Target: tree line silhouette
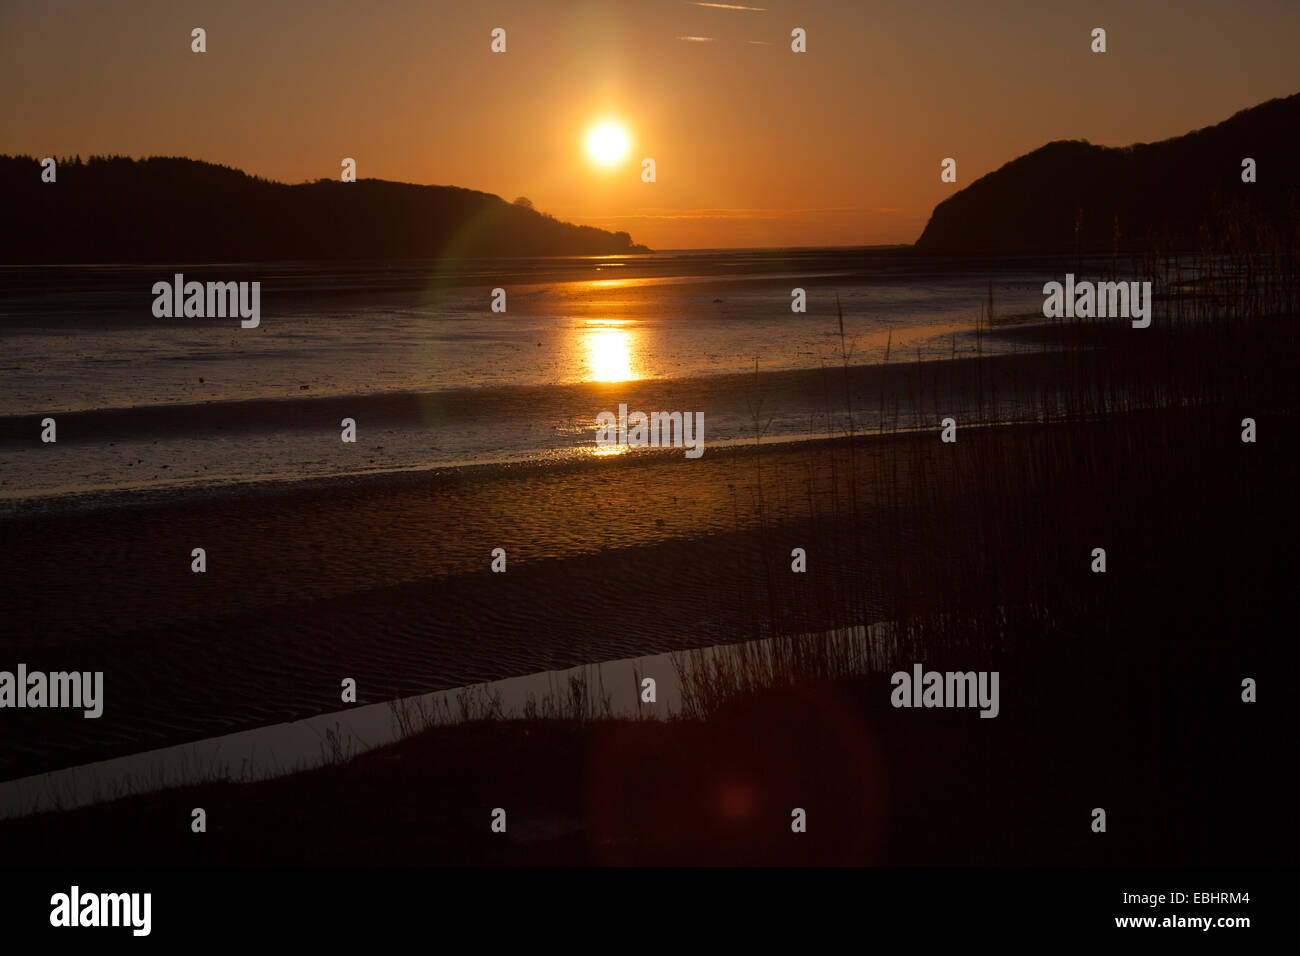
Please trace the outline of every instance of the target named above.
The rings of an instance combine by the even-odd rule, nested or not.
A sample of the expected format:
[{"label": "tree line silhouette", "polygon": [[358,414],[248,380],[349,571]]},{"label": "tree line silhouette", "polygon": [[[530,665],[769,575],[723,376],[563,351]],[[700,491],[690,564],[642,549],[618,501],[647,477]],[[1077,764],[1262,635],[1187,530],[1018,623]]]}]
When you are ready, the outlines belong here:
[{"label": "tree line silhouette", "polygon": [[[1156,143],[1109,149],[1082,141],[1054,141],[991,172],[938,204],[916,245],[917,252],[940,254],[1059,253],[1106,253],[1147,248],[1153,242],[1167,250],[1198,251],[1205,243],[1204,231],[1219,228],[1227,210],[1234,210],[1231,218],[1286,238],[1289,225],[1296,222],[1297,158],[1300,154],[1300,93],[1242,111],[1220,124]],[[1256,182],[1244,182],[1242,162],[1248,158],[1256,161]]]},{"label": "tree line silhouette", "polygon": [[524,203],[509,203],[495,195],[457,187],[420,185],[365,179],[352,183],[326,179],[288,186],[229,167],[185,158],[100,156],[57,159],[55,183],[43,182],[37,157],[0,155],[0,182],[8,226],[0,236],[0,260],[11,263],[161,262],[405,258],[622,254],[649,250],[633,243],[629,234],[563,222]]}]

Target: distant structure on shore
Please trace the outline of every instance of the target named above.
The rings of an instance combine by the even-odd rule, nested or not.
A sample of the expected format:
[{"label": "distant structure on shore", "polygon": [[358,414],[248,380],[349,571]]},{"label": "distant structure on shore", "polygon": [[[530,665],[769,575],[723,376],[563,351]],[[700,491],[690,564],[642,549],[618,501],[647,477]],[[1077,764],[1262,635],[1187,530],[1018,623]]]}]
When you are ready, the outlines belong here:
[{"label": "distant structure on shore", "polygon": [[[984,176],[937,205],[914,249],[927,254],[1102,253],[1148,248],[1153,242],[1163,250],[1194,251],[1200,249],[1202,230],[1274,229],[1288,248],[1287,224],[1294,222],[1300,176],[1300,93],[1242,111],[1220,124],[1156,143],[1109,149],[1082,141],[1054,141]],[[1246,160],[1253,162],[1248,182]]]},{"label": "distant structure on shore", "polygon": [[83,163],[79,157],[57,160],[55,183],[43,182],[40,158],[0,156],[0,189],[7,227],[0,234],[0,263],[187,262],[278,260],[465,258],[485,256],[604,255],[649,251],[633,243],[629,234],[563,222],[522,203],[510,203],[496,195],[448,186],[426,186],[366,179],[350,182],[326,180],[294,185],[273,182],[224,166],[183,158],[94,157]]}]

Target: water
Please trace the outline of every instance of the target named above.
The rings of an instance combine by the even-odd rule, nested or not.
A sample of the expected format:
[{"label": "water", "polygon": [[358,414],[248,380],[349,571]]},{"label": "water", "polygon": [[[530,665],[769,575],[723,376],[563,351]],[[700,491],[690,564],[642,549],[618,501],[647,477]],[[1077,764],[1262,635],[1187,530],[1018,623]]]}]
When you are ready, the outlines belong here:
[{"label": "water", "polygon": [[[1013,350],[1014,342],[973,332],[991,283],[997,317],[1041,317],[1041,284],[1062,272],[1062,263],[1031,260],[930,260],[865,249],[659,253],[637,256],[407,264],[233,264],[196,267],[121,266],[0,268],[0,497],[11,500],[98,490],[306,477],[590,454],[597,413],[621,399],[662,401],[646,411],[708,407],[711,443],[752,437],[752,415],[734,387],[711,388],[736,376],[834,368],[843,364],[835,296],[844,312],[845,345],[853,365],[893,362]],[[237,319],[153,318],[151,286],[180,271],[188,281],[261,281],[261,326],[242,330]],[[767,439],[794,439],[817,432],[805,406],[773,408]],[[59,424],[58,444],[41,444],[39,421],[49,415]],[[356,446],[338,441],[343,416],[359,422]],[[791,312],[791,289],[807,291],[807,313]],[[507,312],[489,311],[493,288],[506,289]]]}]

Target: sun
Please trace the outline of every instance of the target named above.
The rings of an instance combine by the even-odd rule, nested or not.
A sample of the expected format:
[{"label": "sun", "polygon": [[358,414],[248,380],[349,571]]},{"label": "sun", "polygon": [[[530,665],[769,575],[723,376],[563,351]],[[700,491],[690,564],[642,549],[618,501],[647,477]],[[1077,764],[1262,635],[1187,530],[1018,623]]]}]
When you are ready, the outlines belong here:
[{"label": "sun", "polygon": [[614,163],[623,157],[627,148],[627,136],[623,129],[616,124],[604,123],[593,128],[588,136],[587,143],[588,152],[596,161],[604,163]]}]

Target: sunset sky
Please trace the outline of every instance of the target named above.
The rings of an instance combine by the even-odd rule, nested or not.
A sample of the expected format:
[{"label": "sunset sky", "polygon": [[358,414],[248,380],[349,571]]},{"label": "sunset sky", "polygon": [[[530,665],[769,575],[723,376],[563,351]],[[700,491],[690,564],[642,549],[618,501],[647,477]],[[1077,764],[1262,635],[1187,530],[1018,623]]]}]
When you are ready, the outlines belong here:
[{"label": "sunset sky", "polygon": [[[748,3],[745,9],[690,2],[571,2],[532,0],[326,2],[83,2],[4,0],[0,20],[0,153],[178,155],[222,163],[287,183],[339,175],[342,157],[356,158],[359,177],[470,187],[512,198],[522,195],[560,218],[622,231],[655,248],[878,244],[915,241],[937,201],[1005,162],[1053,139],[1081,138],[1109,146],[1157,140],[1220,121],[1238,110],[1300,90],[1300,4],[1292,2],[1061,3],[873,2]],[[623,161],[601,164],[591,157],[586,138],[600,121],[619,125],[629,140]],[[939,182],[940,160],[951,155],[958,162],[957,186]],[[1108,53],[1090,53],[1090,30],[1100,25],[1108,32]],[[656,158],[658,182],[640,182],[640,159]],[[190,30],[207,30],[208,53],[191,53]],[[808,53],[790,52],[793,27],[807,30]],[[489,51],[493,27],[507,30],[507,53]]]}]

